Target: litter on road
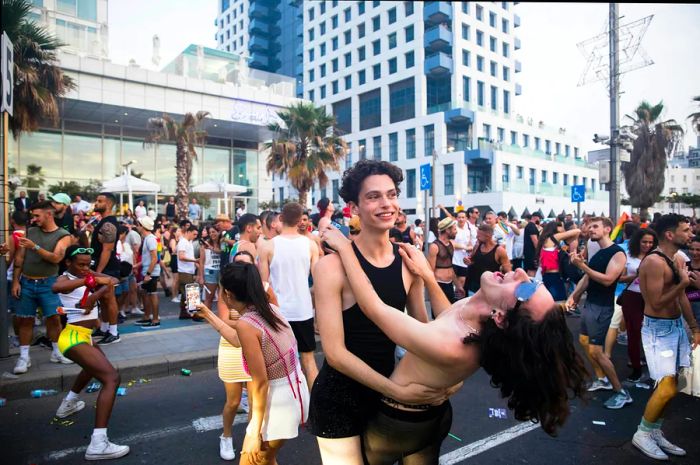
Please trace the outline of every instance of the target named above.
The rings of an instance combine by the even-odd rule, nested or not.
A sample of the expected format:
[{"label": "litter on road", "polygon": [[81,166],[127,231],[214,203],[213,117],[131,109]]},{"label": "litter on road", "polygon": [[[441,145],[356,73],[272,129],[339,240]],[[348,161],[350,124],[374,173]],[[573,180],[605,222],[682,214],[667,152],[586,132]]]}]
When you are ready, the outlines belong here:
[{"label": "litter on road", "polygon": [[606,422],[602,421],[592,421],[593,424],[602,426],[606,426]]}]

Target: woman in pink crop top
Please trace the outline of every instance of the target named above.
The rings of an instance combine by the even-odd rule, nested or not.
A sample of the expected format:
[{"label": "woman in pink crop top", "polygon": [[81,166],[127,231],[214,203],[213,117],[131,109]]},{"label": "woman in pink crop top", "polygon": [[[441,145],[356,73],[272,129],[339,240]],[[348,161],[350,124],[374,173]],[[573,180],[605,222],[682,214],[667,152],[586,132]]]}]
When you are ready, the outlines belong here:
[{"label": "woman in pink crop top", "polygon": [[242,346],[244,367],[253,379],[249,386],[252,413],[241,452],[241,464],[258,463],[275,463],[275,457],[286,440],[298,436],[298,426],[304,423],[308,414],[309,394],[305,377],[302,373],[298,357],[296,340],[289,324],[273,305],[269,303],[260,275],[254,264],[236,262],[226,265],[220,272],[221,298],[229,308],[237,311],[241,316],[234,328],[225,323],[205,306],[200,306],[198,315],[206,319],[230,344]]},{"label": "woman in pink crop top", "polygon": [[539,238],[536,256],[539,258],[539,264],[542,270],[542,278],[545,286],[552,296],[555,301],[564,301],[567,297],[563,278],[559,268],[559,253],[562,248],[560,244],[563,242],[565,247],[571,242],[577,240],[581,230],[575,228],[565,232],[562,222],[557,221],[553,221],[546,224],[541,233]]}]

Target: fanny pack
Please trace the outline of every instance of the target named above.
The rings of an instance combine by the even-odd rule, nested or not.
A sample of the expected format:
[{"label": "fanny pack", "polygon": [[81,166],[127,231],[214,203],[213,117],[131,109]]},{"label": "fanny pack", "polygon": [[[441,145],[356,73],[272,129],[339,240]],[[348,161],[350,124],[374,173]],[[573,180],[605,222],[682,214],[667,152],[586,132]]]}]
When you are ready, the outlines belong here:
[{"label": "fanny pack", "polygon": [[693,302],[700,301],[700,290],[696,289],[697,290],[692,290],[690,291],[686,290],[686,295],[689,301]]}]

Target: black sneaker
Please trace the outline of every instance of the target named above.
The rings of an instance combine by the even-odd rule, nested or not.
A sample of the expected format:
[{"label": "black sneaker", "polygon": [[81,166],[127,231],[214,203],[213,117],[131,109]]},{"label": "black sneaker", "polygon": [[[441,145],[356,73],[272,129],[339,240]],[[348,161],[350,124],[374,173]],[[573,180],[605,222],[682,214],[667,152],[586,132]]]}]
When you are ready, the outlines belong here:
[{"label": "black sneaker", "polygon": [[151,323],[153,321],[150,319],[142,319],[134,322],[135,325],[141,326],[146,325]]},{"label": "black sneaker", "polygon": [[120,342],[121,340],[119,334],[115,336],[110,333],[107,333],[107,334],[103,339],[98,342],[99,345],[107,345]]},{"label": "black sneaker", "polygon": [[98,328],[93,331],[92,336],[94,338],[102,337],[104,338],[108,333],[109,332],[104,332],[99,328]]},{"label": "black sneaker", "polygon": [[121,314],[118,314],[118,324],[123,324],[126,320],[126,316]]},{"label": "black sneaker", "polygon": [[641,382],[642,375],[642,371],[640,370],[633,370],[631,374],[627,377],[626,381],[630,382],[631,383],[637,383]]},{"label": "black sneaker", "polygon": [[149,321],[149,322],[142,325],[141,326],[142,329],[155,329],[160,328],[160,322],[155,322]]},{"label": "black sneaker", "polygon": [[45,348],[52,349],[53,347],[51,341],[45,336],[40,336],[40,337],[36,339],[32,346],[40,346]]}]

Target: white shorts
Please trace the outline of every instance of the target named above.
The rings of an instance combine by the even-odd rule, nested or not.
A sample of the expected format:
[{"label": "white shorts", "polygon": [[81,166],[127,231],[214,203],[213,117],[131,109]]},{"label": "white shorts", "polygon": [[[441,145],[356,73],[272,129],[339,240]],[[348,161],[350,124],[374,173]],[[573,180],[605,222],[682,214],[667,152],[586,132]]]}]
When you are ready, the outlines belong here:
[{"label": "white shorts", "polygon": [[622,307],[616,303],[614,305],[614,311],[609,328],[614,329],[619,329],[622,321],[623,319]]},{"label": "white shorts", "polygon": [[[269,441],[294,438],[298,436],[299,425],[307,421],[309,409],[309,393],[306,379],[297,365],[299,391],[295,385],[293,393],[288,377],[270,380],[265,416],[261,428],[262,441]],[[290,378],[293,384],[297,382],[293,373]],[[250,424],[245,433],[250,433]],[[298,392],[301,392],[301,402],[298,396]]]}]

